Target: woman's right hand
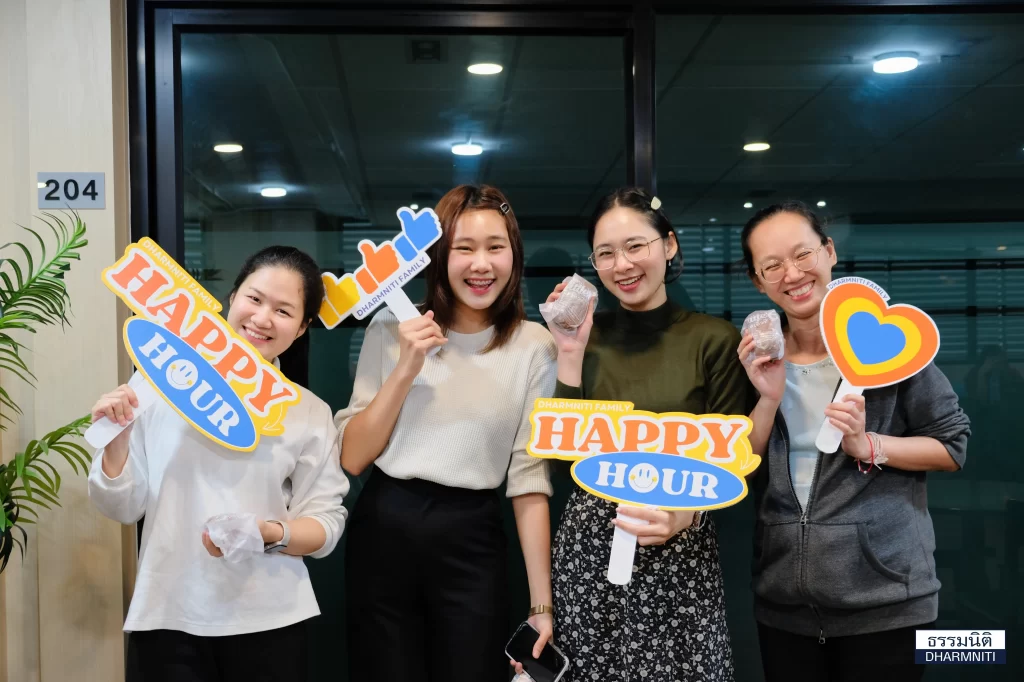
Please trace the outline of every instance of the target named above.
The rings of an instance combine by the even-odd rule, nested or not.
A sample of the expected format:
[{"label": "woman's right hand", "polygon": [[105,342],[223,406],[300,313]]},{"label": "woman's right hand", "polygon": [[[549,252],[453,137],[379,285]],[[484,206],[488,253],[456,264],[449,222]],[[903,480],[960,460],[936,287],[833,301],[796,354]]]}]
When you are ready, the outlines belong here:
[{"label": "woman's right hand", "polygon": [[432,311],[428,311],[419,317],[399,323],[399,333],[400,351],[398,366],[407,376],[416,376],[422,368],[427,352],[432,348],[446,344],[447,340],[440,327],[434,320],[434,315]]},{"label": "woman's right hand", "polygon": [[[553,326],[549,326],[549,330],[554,338],[559,355],[570,354],[582,356],[588,342],[593,323],[594,308],[596,299],[591,302],[584,322],[577,329],[576,337],[569,336],[561,332]],[[558,284],[545,301],[549,304],[558,300],[562,292],[567,287],[567,281]]]},{"label": "woman's right hand", "polygon": [[[120,386],[113,391],[105,394],[100,397],[91,409],[91,414],[93,423],[105,417],[125,428],[112,440],[105,446],[104,471],[113,478],[119,474],[127,457],[129,437],[133,427],[134,411],[139,405],[137,395],[131,387],[126,384]],[[116,461],[110,464],[109,472],[106,465],[111,458]]]},{"label": "woman's right hand", "polygon": [[123,427],[128,425],[134,418],[134,408],[138,408],[138,399],[133,389],[126,384],[120,386],[113,391],[102,395],[91,409],[92,421],[94,422],[105,416]]},{"label": "woman's right hand", "polygon": [[751,383],[757,390],[761,397],[776,402],[781,402],[784,393],[786,377],[784,360],[767,357],[755,357],[752,361],[749,359],[755,348],[755,343],[752,335],[747,334],[743,336],[737,351],[739,358],[745,369]]}]

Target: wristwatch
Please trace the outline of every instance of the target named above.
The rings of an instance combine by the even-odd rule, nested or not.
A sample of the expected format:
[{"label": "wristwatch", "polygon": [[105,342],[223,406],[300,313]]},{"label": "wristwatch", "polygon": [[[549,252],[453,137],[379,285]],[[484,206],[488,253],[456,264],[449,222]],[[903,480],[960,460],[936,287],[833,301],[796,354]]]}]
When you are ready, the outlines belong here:
[{"label": "wristwatch", "polygon": [[268,519],[266,523],[275,523],[281,526],[283,531],[282,539],[275,543],[265,544],[264,548],[264,552],[270,554],[279,553],[288,547],[290,540],[290,531],[288,525],[278,520]]}]

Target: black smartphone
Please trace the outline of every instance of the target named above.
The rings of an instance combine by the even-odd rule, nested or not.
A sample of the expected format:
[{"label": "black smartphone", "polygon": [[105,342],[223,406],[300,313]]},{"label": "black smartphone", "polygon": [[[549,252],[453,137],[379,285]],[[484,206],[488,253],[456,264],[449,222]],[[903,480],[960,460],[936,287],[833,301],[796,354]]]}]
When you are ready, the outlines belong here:
[{"label": "black smartphone", "polygon": [[533,650],[540,634],[527,622],[523,622],[519,627],[506,646],[506,654],[509,658],[522,664],[524,670],[536,682],[558,682],[567,670],[569,663],[568,659],[559,649],[549,642],[545,646],[539,658],[533,658]]}]

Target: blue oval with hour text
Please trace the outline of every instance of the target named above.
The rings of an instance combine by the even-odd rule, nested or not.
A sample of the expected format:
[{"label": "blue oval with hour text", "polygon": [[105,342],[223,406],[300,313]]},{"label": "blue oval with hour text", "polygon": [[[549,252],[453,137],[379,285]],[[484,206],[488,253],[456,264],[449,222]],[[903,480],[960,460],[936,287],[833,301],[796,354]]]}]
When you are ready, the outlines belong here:
[{"label": "blue oval with hour text", "polygon": [[632,452],[616,452],[589,456],[574,463],[570,471],[578,484],[592,494],[619,502],[658,507],[666,510],[677,509],[697,510],[723,507],[742,499],[746,493],[745,482],[734,473],[705,461],[681,456],[658,453]]},{"label": "blue oval with hour text", "polygon": [[252,419],[242,401],[227,382],[198,351],[161,326],[143,318],[134,317],[127,321],[125,328],[125,339],[136,365],[164,398],[197,429],[221,444],[234,449],[249,450],[255,446],[258,436]]}]

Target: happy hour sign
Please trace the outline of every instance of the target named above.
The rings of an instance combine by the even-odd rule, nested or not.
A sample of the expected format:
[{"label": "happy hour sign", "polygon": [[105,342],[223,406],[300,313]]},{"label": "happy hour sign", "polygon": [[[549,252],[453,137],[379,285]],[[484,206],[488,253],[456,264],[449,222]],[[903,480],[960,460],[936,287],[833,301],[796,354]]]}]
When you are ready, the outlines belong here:
[{"label": "happy hour sign", "polygon": [[571,473],[578,485],[591,494],[622,504],[656,507],[665,510],[709,510],[730,506],[742,500],[748,492],[745,476],[758,468],[761,458],[753,452],[748,438],[753,424],[747,416],[697,415],[686,413],[654,413],[634,410],[632,402],[538,399],[531,414],[531,439],[526,452],[535,457],[574,460]]},{"label": "happy hour sign", "polygon": [[[163,399],[202,434],[229,449],[252,451],[262,435],[280,435],[282,420],[288,407],[300,401],[299,390],[219,316],[222,305],[148,237],[128,246],[123,257],[103,271],[103,282],[134,311],[135,316],[126,321],[123,333],[125,345],[136,367]],[[89,429],[105,429],[112,438],[121,428],[98,422]],[[141,392],[135,418],[145,409]],[[89,442],[102,448],[103,438],[88,438]]]}]

